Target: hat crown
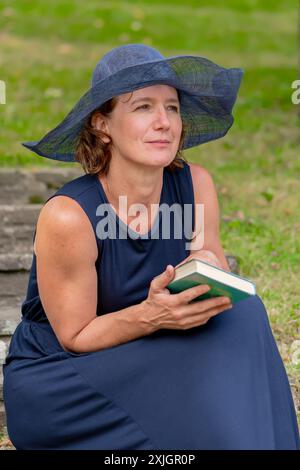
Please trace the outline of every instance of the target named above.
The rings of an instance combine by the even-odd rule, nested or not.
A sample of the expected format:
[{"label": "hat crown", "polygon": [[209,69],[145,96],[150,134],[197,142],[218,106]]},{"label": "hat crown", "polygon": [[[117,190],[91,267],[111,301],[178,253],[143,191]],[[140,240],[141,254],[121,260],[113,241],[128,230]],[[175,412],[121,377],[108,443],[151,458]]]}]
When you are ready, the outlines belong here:
[{"label": "hat crown", "polygon": [[141,44],[128,44],[126,45],[120,46],[113,49],[106,53],[97,64],[94,70],[92,78],[92,87],[94,87],[98,82],[108,78],[108,77],[125,68],[136,65],[159,60],[164,59],[160,52],[149,46]]}]

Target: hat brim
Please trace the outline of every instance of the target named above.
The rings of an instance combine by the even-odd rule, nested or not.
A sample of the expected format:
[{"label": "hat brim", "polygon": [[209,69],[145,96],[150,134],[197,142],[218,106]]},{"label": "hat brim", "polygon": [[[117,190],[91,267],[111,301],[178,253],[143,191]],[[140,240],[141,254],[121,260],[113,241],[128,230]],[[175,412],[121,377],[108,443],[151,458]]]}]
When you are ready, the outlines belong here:
[{"label": "hat brim", "polygon": [[185,127],[185,137],[182,148],[187,149],[224,136],[233,124],[232,110],[235,103],[243,74],[243,70],[239,68],[224,68],[205,58],[194,56],[174,56],[165,59],[161,59],[125,68],[118,72],[108,79],[102,80],[84,94],[68,114],[58,125],[38,141],[21,143],[23,146],[43,157],[68,162],[75,161],[75,151],[77,139],[88,115],[112,97],[157,84],[164,84],[177,88],[180,98],[180,107],[182,120]]}]

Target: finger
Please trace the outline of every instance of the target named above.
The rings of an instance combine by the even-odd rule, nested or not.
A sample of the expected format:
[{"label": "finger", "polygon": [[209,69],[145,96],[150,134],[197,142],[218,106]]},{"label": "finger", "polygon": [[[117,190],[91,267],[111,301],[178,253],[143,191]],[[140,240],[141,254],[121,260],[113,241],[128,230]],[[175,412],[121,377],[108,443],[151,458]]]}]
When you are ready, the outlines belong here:
[{"label": "finger", "polygon": [[184,307],[186,313],[189,314],[205,313],[214,308],[224,307],[228,307],[231,303],[230,299],[226,297],[213,297],[213,298],[197,301],[189,304]]},{"label": "finger", "polygon": [[207,305],[204,300],[198,302],[194,302],[183,307],[182,308],[182,314],[185,318],[190,316],[196,319],[197,315],[208,315],[213,311],[216,309],[223,309],[227,308],[232,307],[230,300],[225,302],[226,301],[220,301],[221,297],[218,298],[218,303],[208,308]]},{"label": "finger", "polygon": [[154,278],[151,282],[150,288],[155,291],[160,291],[165,288],[171,282],[174,277],[175,271],[174,267],[172,265],[168,265],[163,273],[162,273]]},{"label": "finger", "polygon": [[204,313],[203,312],[190,318],[188,322],[186,323],[185,328],[191,328],[199,326],[206,324],[209,320],[211,318],[221,313],[231,309],[232,307],[233,306],[229,306],[225,307],[224,306],[220,307],[217,307],[209,310]]},{"label": "finger", "polygon": [[208,317],[212,317],[218,314],[232,309],[232,304],[228,304],[230,305],[219,307],[221,308],[215,308],[208,311],[207,314],[210,316]]},{"label": "finger", "polygon": [[209,291],[210,290],[210,286],[206,284],[201,284],[203,285],[198,285],[187,289],[177,294],[173,294],[174,299],[175,298],[178,303],[187,303]]}]

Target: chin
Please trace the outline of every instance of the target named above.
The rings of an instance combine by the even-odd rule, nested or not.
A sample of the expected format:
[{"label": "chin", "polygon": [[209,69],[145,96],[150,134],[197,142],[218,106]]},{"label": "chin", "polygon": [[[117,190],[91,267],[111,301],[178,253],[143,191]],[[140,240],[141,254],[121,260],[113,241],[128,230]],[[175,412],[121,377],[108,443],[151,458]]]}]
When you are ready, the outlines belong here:
[{"label": "chin", "polygon": [[175,156],[173,155],[167,154],[163,155],[162,153],[158,154],[153,154],[150,158],[150,162],[148,157],[148,159],[147,159],[150,165],[153,166],[165,167],[167,166],[174,160]]}]

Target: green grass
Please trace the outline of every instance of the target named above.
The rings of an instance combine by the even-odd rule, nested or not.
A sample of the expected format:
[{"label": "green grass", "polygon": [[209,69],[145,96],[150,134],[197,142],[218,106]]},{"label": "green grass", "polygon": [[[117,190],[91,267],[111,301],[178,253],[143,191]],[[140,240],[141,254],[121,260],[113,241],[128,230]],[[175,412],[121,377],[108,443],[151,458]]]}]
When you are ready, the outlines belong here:
[{"label": "green grass", "polygon": [[164,55],[187,54],[203,55],[224,66],[241,67],[245,72],[238,99],[234,110],[235,124],[224,138],[186,151],[186,157],[205,166],[211,173],[217,186],[222,216],[221,233],[225,252],[237,255],[242,274],[254,280],[267,309],[276,339],[291,381],[300,420],[300,367],[295,359],[294,348],[300,329],[300,310],[298,281],[300,277],[300,250],[299,187],[300,165],[299,149],[300,139],[300,120],[297,116],[296,106],[291,103],[291,83],[299,77],[297,71],[297,1],[284,3],[278,0],[230,0],[226,2],[192,0],[184,2],[178,0],[170,2],[158,0],[140,1],[90,1],[53,0],[47,3],[41,0],[2,0],[0,8],[0,78],[7,83],[7,104],[0,107],[1,130],[0,137],[0,165],[5,166],[71,166],[38,157],[22,147],[20,142],[39,138],[59,123],[90,85],[90,76],[96,63],[111,47],[129,42],[142,42],[158,48]]}]

